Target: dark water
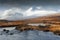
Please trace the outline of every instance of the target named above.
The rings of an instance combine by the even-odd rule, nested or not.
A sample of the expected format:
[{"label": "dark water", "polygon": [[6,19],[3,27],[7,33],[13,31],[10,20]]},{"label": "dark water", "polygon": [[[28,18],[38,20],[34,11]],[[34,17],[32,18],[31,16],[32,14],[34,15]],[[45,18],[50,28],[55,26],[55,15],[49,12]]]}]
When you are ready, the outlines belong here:
[{"label": "dark water", "polygon": [[[21,32],[17,30],[12,30],[8,33],[6,33],[1,31],[0,34],[2,33],[2,35],[0,35],[0,40],[60,40],[60,36],[56,35],[54,35],[54,34],[50,32],[46,32],[34,30],[25,31]],[[13,35],[8,35],[11,33],[13,33]]]}]

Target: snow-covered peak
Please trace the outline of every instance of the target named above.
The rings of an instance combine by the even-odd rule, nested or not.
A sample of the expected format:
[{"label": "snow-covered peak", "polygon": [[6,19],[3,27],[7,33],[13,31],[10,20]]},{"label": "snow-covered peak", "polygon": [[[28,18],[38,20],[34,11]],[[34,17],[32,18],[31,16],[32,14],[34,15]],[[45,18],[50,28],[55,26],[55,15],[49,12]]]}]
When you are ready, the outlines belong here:
[{"label": "snow-covered peak", "polygon": [[54,13],[52,14],[58,13],[56,11],[48,10],[41,10],[41,6],[40,8],[38,7],[35,8],[31,7],[30,8],[24,11],[22,9],[18,8],[14,8],[6,10],[4,12],[0,18],[1,19],[14,20],[20,20],[28,18],[34,18],[35,17],[48,15]]},{"label": "snow-covered peak", "polygon": [[2,15],[1,19],[13,20],[16,20],[23,19],[24,16],[21,10],[17,8],[13,9],[5,10],[4,14]]}]

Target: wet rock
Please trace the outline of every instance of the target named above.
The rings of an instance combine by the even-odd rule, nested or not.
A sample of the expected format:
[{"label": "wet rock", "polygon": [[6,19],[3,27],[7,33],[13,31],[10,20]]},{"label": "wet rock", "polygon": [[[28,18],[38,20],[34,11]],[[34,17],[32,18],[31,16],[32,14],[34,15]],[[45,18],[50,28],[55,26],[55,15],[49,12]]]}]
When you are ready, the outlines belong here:
[{"label": "wet rock", "polygon": [[6,33],[10,32],[8,31],[10,30],[6,30]]},{"label": "wet rock", "polygon": [[6,31],[6,29],[3,29],[3,31]]},{"label": "wet rock", "polygon": [[13,35],[15,33],[10,33],[10,35]]}]

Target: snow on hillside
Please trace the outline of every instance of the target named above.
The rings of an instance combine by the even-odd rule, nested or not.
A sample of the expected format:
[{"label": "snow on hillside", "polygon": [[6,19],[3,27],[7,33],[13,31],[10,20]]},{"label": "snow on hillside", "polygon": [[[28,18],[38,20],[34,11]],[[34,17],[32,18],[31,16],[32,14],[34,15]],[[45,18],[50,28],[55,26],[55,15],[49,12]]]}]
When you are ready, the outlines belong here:
[{"label": "snow on hillside", "polygon": [[[54,35],[54,34],[50,32],[46,32],[34,30],[25,31],[21,32],[17,30],[10,30],[9,33],[6,33],[2,31],[0,31],[0,40],[60,40],[60,36],[56,35]],[[13,33],[13,35],[10,35],[10,33]],[[1,35],[1,33],[2,33],[2,34]]]},{"label": "snow on hillside", "polygon": [[23,9],[17,8],[13,8],[3,11],[5,12],[1,15],[0,19],[4,19],[11,20],[20,20],[28,18],[34,18],[35,17],[48,15],[54,13],[52,14],[58,13],[56,11],[46,10],[41,10],[37,8],[36,7],[34,11],[33,9],[35,8],[31,7],[30,8],[24,11],[21,10]]}]

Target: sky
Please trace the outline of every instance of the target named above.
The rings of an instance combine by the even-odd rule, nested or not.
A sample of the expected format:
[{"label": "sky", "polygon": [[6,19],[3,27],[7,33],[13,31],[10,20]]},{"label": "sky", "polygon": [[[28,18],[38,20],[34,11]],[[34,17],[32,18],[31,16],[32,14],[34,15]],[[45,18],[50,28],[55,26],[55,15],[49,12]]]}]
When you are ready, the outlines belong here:
[{"label": "sky", "polygon": [[0,19],[10,19],[8,20],[13,19],[11,20],[21,19],[33,17],[42,16],[46,15],[51,14],[59,13],[60,11],[60,0],[0,0]]}]

